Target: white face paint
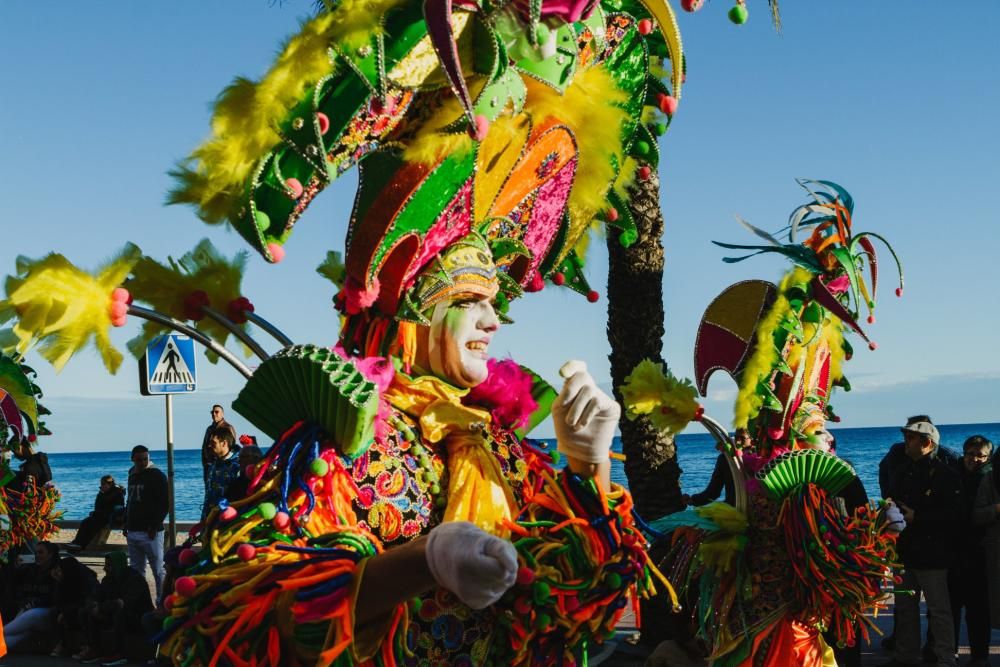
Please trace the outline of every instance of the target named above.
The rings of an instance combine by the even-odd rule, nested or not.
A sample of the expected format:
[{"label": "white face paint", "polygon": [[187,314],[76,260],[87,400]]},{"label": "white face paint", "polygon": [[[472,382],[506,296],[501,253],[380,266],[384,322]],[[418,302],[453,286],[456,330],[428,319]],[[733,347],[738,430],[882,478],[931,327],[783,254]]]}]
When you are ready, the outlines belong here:
[{"label": "white face paint", "polygon": [[831,450],[834,439],[833,435],[824,429],[820,429],[814,434],[818,441],[818,443],[814,448],[828,453]]},{"label": "white face paint", "polygon": [[499,328],[499,320],[491,302],[484,297],[470,297],[466,299],[439,303],[433,309],[427,347],[429,368],[434,375],[457,387],[470,388],[482,383],[487,377],[488,347],[493,335]]}]

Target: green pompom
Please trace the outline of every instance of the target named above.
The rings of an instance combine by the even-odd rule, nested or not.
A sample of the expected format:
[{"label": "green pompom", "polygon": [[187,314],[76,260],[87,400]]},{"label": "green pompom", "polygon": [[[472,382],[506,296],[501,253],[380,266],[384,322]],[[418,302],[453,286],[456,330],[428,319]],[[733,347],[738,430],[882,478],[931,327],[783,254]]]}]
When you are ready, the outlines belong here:
[{"label": "green pompom", "polygon": [[620,589],[622,584],[622,580],[620,575],[613,572],[608,574],[605,578],[605,582],[611,589],[616,590]]},{"label": "green pompom", "polygon": [[660,122],[653,125],[653,133],[657,136],[662,136],[666,133],[667,129],[667,124]]},{"label": "green pompom", "polygon": [[265,502],[259,505],[258,509],[261,516],[265,521],[269,521],[273,519],[278,511],[276,507],[273,503]]},{"label": "green pompom", "polygon": [[321,458],[316,458],[311,462],[310,467],[312,473],[319,477],[325,477],[329,471],[329,465],[327,461]]},{"label": "green pompom", "polygon": [[559,466],[561,459],[561,455],[559,451],[554,450],[551,452],[552,462],[552,466]]},{"label": "green pompom", "polygon": [[730,21],[737,25],[741,25],[747,22],[748,16],[748,11],[744,5],[737,5],[729,10],[728,15]]},{"label": "green pompom", "polygon": [[640,140],[635,143],[635,149],[636,153],[640,156],[644,156],[648,155],[651,149],[650,144],[644,140]]},{"label": "green pompom", "polygon": [[256,225],[261,232],[267,231],[270,227],[271,221],[268,215],[262,211],[257,210],[254,215]]},{"label": "green pompom", "polygon": [[551,35],[551,32],[548,26],[543,23],[539,23],[536,28],[536,36],[538,44],[544,44],[548,42]]}]

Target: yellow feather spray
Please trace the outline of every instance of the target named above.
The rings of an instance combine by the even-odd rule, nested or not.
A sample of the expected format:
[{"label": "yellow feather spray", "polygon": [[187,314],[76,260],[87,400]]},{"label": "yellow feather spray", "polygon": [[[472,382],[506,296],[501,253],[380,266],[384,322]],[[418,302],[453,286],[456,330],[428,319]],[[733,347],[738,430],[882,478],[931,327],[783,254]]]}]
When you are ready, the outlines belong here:
[{"label": "yellow feather spray", "polygon": [[[135,299],[150,305],[154,309],[181,320],[186,320],[185,299],[193,292],[200,290],[207,294],[210,307],[225,315],[230,302],[240,297],[243,273],[248,255],[246,251],[239,251],[231,261],[223,257],[208,239],[203,239],[195,248],[178,260],[168,258],[169,266],[145,256],[138,261],[133,271],[133,277],[126,285]],[[158,335],[167,331],[164,326],[148,321],[143,327],[142,333],[127,344],[134,356],[141,356],[147,344]],[[207,317],[195,323],[196,329],[224,345],[230,334],[228,329]],[[215,361],[214,355],[209,355],[209,359]]]},{"label": "yellow feather spray", "polygon": [[122,250],[93,274],[84,271],[75,266],[62,255],[54,253],[35,261],[20,256],[17,261],[17,276],[8,276],[6,283],[6,299],[0,302],[0,322],[15,317],[13,332],[18,340],[15,350],[21,356],[37,344],[41,355],[59,371],[73,355],[93,340],[105,366],[112,373],[116,373],[123,356],[112,346],[109,335],[111,324],[111,294],[124,281],[141,255],[140,248],[128,243]]},{"label": "yellow feather spray", "polygon": [[200,146],[172,174],[180,183],[168,196],[168,202],[194,204],[202,220],[213,225],[226,221],[239,205],[251,170],[281,139],[276,130],[291,108],[321,79],[334,71],[329,52],[331,44],[340,43],[347,47],[358,46],[380,30],[383,15],[403,0],[342,0],[334,11],[323,13],[304,23],[299,33],[289,39],[269,72],[257,83],[244,78],[236,79],[220,96],[216,103],[212,120],[212,137]]},{"label": "yellow feather spray", "polygon": [[671,435],[678,433],[695,417],[699,407],[696,397],[696,390],[690,380],[676,378],[660,364],[644,358],[636,367],[619,389],[626,407],[626,415],[632,420],[641,415],[648,415],[654,426],[659,430]]},{"label": "yellow feather spray", "polygon": [[603,67],[595,66],[577,73],[563,94],[548,86],[529,77],[524,77],[528,92],[524,109],[534,117],[536,125],[546,118],[554,118],[569,128],[577,141],[579,156],[573,188],[568,200],[569,225],[563,258],[584,234],[597,213],[607,207],[606,195],[616,176],[611,158],[622,164],[624,151],[621,140],[621,128],[629,116],[619,105],[626,101],[625,94],[616,86],[613,78]]}]

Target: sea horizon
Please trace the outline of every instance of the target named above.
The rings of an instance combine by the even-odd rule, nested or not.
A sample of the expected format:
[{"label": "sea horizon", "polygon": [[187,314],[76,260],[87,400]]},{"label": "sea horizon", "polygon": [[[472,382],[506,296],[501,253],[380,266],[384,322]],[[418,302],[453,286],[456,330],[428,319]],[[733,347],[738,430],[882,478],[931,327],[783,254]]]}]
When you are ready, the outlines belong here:
[{"label": "sea horizon", "polygon": [[[101,475],[112,474],[120,485],[126,485],[128,469],[131,465],[128,451],[97,450],[84,452],[47,452],[53,473],[53,480],[63,495],[59,507],[64,513],[62,518],[69,520],[83,519],[91,511]],[[900,441],[898,426],[831,428],[831,432],[837,437],[839,455],[853,465],[872,499],[879,497],[877,478],[878,462],[893,443]],[[708,433],[690,428],[676,438],[679,464],[683,472],[681,480],[682,490],[688,494],[701,491],[709,481],[717,456],[716,443]],[[177,521],[197,521],[200,515],[203,494],[200,449],[187,447],[174,449],[176,516]],[[1000,438],[1000,422],[961,424],[938,424],[943,446],[959,451],[964,440],[971,435],[984,435],[996,443]],[[612,463],[612,480],[628,486],[622,462],[615,459]],[[153,463],[165,471],[167,467],[166,449],[150,449]],[[621,438],[615,437],[613,451],[621,452]],[[554,447],[555,439],[540,437],[538,441]]]}]

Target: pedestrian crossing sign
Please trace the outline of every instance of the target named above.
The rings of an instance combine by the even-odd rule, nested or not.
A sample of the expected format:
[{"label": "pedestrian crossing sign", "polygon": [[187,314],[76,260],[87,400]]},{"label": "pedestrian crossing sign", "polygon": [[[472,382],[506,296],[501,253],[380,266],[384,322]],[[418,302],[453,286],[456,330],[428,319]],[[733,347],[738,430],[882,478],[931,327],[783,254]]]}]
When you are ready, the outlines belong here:
[{"label": "pedestrian crossing sign", "polygon": [[149,344],[140,364],[140,390],[143,395],[158,395],[180,393],[190,393],[196,391],[196,368],[194,342],[190,337],[178,334],[168,334],[160,337]]}]

